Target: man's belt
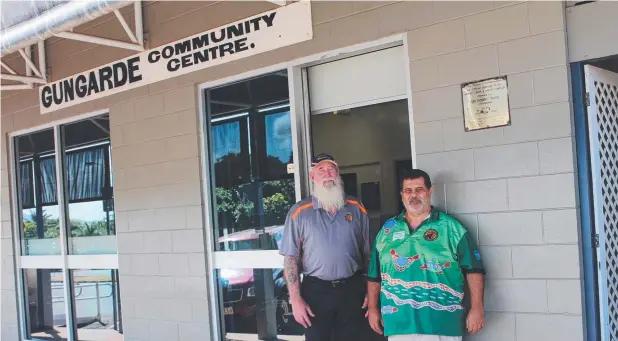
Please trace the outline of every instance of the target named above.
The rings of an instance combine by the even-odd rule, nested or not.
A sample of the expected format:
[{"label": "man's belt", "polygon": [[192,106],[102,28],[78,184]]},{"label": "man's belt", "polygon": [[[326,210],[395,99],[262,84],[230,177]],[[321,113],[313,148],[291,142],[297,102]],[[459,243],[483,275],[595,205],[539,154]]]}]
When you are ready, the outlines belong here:
[{"label": "man's belt", "polygon": [[353,280],[354,280],[361,275],[362,275],[363,271],[360,270],[356,272],[356,273],[349,277],[333,280],[324,280],[314,276],[310,276],[306,275],[304,276],[304,280],[308,280],[311,281],[330,285],[333,287],[337,287],[349,283]]}]

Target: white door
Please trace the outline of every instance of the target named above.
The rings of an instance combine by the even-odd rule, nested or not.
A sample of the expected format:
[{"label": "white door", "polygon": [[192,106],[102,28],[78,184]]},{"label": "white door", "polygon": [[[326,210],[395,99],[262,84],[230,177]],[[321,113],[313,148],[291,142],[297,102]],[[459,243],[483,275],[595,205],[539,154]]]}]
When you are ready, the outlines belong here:
[{"label": "white door", "polygon": [[595,224],[598,241],[597,253],[599,280],[600,315],[602,339],[614,341],[618,340],[618,74],[586,64],[585,69],[586,97],[589,127],[592,179],[595,214]]}]

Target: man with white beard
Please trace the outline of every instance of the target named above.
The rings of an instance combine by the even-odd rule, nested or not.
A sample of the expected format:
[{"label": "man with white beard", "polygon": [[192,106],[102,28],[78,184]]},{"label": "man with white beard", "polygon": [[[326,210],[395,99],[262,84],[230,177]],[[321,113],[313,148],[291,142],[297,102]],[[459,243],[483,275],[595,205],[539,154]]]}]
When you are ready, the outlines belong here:
[{"label": "man with white beard", "polygon": [[[366,299],[366,280],[365,276],[370,252],[369,229],[369,219],[366,210],[358,200],[345,194],[337,164],[331,155],[321,154],[314,159],[310,175],[314,194],[297,203],[292,207],[287,216],[280,253],[284,256],[284,270],[295,320],[306,328],[306,341],[329,341],[333,336],[336,341],[359,340],[367,340],[378,335],[371,330],[365,317]],[[303,273],[302,285],[299,277]]]}]

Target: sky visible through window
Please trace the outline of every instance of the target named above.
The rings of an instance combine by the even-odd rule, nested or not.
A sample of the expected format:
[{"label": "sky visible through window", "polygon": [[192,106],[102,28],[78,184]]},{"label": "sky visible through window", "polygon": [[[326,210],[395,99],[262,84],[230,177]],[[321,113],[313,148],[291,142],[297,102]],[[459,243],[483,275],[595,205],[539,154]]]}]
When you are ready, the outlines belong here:
[{"label": "sky visible through window", "polygon": [[[91,202],[87,202],[81,203],[79,205],[73,204],[70,205],[70,211],[68,212],[72,220],[93,221],[101,220],[105,220],[106,215],[103,209],[103,205],[102,201],[95,201]],[[45,212],[49,213],[52,217],[59,217],[59,209],[57,205],[53,206],[48,206],[44,207]]]},{"label": "sky visible through window", "polygon": [[[267,155],[275,157],[285,164],[289,163],[292,150],[291,131],[290,113],[288,111],[280,113],[265,115],[266,143]],[[238,121],[214,126],[212,129],[214,144],[214,152],[215,160],[219,160],[226,155],[231,154],[239,154],[241,151],[240,125],[242,121]]]}]

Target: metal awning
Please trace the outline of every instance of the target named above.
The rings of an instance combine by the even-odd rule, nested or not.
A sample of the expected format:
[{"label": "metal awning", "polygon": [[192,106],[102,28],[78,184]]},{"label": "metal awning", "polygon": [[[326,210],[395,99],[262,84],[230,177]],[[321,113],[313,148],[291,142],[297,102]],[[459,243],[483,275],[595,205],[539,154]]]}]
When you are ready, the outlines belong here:
[{"label": "metal awning", "polygon": [[[26,74],[21,75],[16,72],[5,63],[0,61],[0,66],[9,72],[0,74],[2,90],[17,90],[33,88],[33,84],[43,84],[47,83],[44,40],[52,36],[138,51],[143,51],[143,40],[142,7],[141,1],[111,0],[50,0],[46,1],[32,0],[1,0],[0,5],[1,20],[0,25],[0,53],[2,57],[17,51],[25,61]],[[71,32],[76,27],[113,11],[131,41],[122,41]],[[132,31],[123,16],[119,11],[119,8],[130,4],[134,5],[136,33]],[[33,44],[38,44],[38,66],[33,62],[31,54]]]},{"label": "metal awning", "polygon": [[[14,52],[18,52],[24,60],[26,73],[19,74],[4,62],[0,61],[0,68],[1,90],[11,90],[32,89],[35,84],[47,84],[44,40],[51,37],[57,37],[136,51],[144,51],[144,47],[142,16],[142,0],[0,0],[0,55],[4,57]],[[73,28],[113,11],[130,41],[124,41],[72,32]],[[135,32],[133,32],[120,12],[119,8],[132,4],[134,8]],[[34,63],[31,55],[33,44],[37,44],[38,56],[38,66]],[[286,5],[286,0],[266,0],[281,6]]]}]

